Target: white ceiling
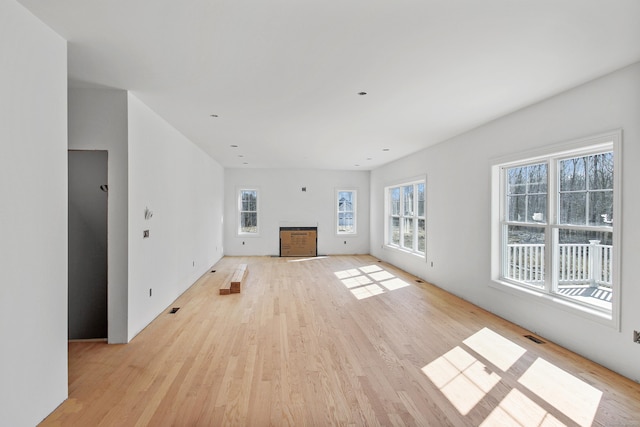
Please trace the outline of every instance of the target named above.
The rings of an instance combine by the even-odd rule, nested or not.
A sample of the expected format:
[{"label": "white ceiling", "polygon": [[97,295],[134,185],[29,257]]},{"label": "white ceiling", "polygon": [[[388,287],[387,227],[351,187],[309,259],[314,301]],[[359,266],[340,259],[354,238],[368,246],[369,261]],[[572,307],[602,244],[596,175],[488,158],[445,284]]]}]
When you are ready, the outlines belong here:
[{"label": "white ceiling", "polygon": [[314,168],[323,169],[368,170],[445,140],[487,122],[629,64],[640,61],[640,0],[155,0],[19,0],[27,8],[69,41],[69,76],[72,84],[92,84],[129,90],[225,167]]}]

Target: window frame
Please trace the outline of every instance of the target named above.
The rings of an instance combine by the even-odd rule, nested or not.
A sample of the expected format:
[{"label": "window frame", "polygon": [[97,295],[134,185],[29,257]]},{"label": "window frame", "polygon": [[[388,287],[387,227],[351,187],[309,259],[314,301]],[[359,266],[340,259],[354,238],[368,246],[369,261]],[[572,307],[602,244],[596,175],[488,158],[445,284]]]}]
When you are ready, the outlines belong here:
[{"label": "window frame", "polygon": [[[335,207],[334,211],[335,213],[335,232],[337,236],[357,236],[357,229],[358,203],[358,199],[357,188],[340,187],[335,189],[334,195]],[[353,231],[340,231],[340,213],[352,212],[353,226]],[[340,193],[348,192],[352,193],[352,209],[349,211],[341,211],[340,208],[340,199],[339,201]]]},{"label": "window frame", "polygon": [[[492,181],[492,196],[491,286],[525,297],[533,296],[535,300],[618,329],[620,325],[620,254],[622,229],[621,216],[621,186],[622,130],[609,132],[494,160],[491,165]],[[559,244],[559,231],[567,229],[586,232],[599,231],[612,233],[612,259],[611,310],[564,296],[558,292]],[[612,227],[596,225],[573,225],[561,223],[559,202],[560,198],[560,189],[558,164],[561,160],[609,152],[613,152],[613,223]],[[508,168],[535,164],[547,162],[547,208],[546,217],[542,223],[510,221],[507,217],[507,191],[506,172]],[[546,265],[545,279],[543,286],[537,286],[505,277],[508,259],[506,252],[506,230],[509,225],[543,228],[545,232],[544,246],[545,250],[544,261]]]},{"label": "window frame", "polygon": [[[260,191],[258,187],[253,186],[239,187],[236,192],[237,196],[237,208],[236,217],[237,223],[236,232],[237,236],[248,237],[258,237],[260,234]],[[242,229],[242,216],[244,212],[256,212],[256,232],[244,231]],[[244,192],[255,192],[256,196],[256,211],[251,211],[250,210],[244,211],[242,208],[242,197]]]},{"label": "window frame", "polygon": [[[427,253],[427,183],[425,177],[420,177],[384,187],[384,248],[390,249],[412,254],[420,257],[426,259]],[[405,224],[407,219],[413,221],[412,232],[412,246],[408,247],[404,245]],[[406,214],[407,210],[405,204],[404,190],[411,185],[413,196],[413,206],[409,215]],[[394,243],[392,240],[393,233],[391,229],[394,217],[398,219],[399,235],[398,243]],[[398,214],[395,214],[392,204],[392,199],[391,192],[395,189],[399,191]],[[425,237],[424,246],[424,251],[420,251],[419,227],[420,221],[424,222]],[[419,207],[418,186],[423,185],[424,202],[423,215],[419,215]]]}]

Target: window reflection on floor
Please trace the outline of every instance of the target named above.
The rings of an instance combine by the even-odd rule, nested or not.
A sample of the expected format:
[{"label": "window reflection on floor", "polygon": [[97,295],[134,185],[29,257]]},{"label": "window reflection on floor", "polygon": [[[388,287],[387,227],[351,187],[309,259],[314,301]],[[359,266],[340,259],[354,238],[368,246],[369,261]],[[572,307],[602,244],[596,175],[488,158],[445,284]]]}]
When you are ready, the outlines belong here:
[{"label": "window reflection on floor", "polygon": [[362,267],[335,272],[336,277],[345,285],[358,300],[364,299],[409,286],[409,283],[399,278],[390,272],[377,265],[370,265]]},{"label": "window reflection on floor", "polygon": [[[516,384],[486,418],[481,425],[486,426],[500,425],[539,426],[558,426],[567,425],[560,420],[569,420],[581,426],[592,426],[603,392],[541,358],[536,358],[533,362],[518,379]],[[506,376],[522,356],[526,355],[526,350],[492,330],[485,328],[463,341],[461,346],[457,346],[422,368],[423,372],[461,414],[466,415],[491,392],[492,388]],[[469,351],[462,348],[463,344]],[[496,372],[490,366],[497,368]]]}]

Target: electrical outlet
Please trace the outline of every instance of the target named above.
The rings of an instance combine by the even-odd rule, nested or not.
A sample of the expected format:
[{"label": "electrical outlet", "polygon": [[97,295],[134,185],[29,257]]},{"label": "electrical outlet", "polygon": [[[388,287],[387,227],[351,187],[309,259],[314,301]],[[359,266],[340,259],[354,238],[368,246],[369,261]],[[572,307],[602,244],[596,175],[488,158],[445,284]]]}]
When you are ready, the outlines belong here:
[{"label": "electrical outlet", "polygon": [[640,344],[640,332],[634,330],[633,333],[633,341]]}]

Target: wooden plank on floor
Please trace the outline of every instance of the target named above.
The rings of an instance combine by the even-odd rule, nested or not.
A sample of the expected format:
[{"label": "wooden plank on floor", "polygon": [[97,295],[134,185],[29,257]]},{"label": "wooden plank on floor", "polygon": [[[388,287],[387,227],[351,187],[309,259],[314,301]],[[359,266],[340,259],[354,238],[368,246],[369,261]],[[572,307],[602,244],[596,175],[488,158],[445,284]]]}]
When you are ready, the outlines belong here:
[{"label": "wooden plank on floor", "polygon": [[248,271],[247,264],[240,264],[235,270],[230,281],[230,293],[240,293],[241,289],[242,282],[243,282],[246,276]]},{"label": "wooden plank on floor", "polygon": [[222,295],[227,295],[231,293],[231,283],[229,280],[225,280],[220,286],[219,290],[219,294]]}]

